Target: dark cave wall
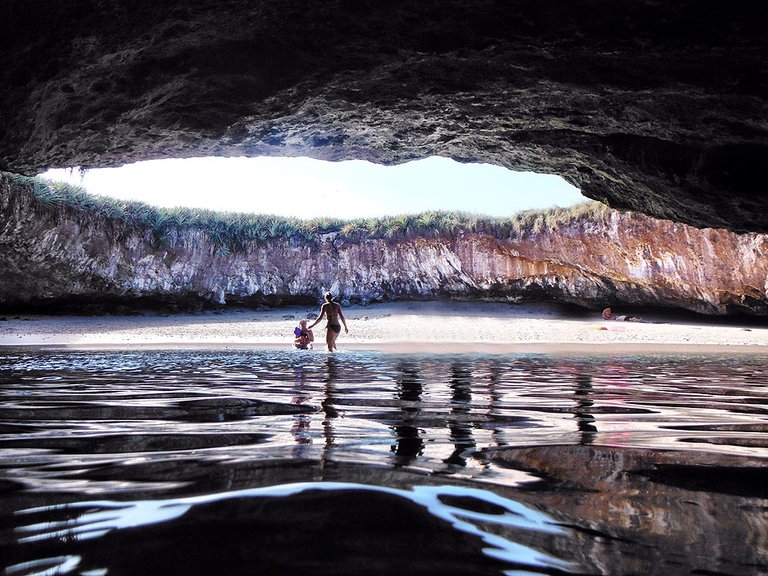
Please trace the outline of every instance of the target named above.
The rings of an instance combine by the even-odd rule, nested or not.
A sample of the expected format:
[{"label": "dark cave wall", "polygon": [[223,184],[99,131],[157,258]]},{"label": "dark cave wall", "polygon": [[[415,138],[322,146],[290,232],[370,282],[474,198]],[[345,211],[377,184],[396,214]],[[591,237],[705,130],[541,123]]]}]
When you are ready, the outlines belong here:
[{"label": "dark cave wall", "polygon": [[735,231],[768,231],[767,202],[760,174],[768,159],[768,10],[766,2],[565,0],[376,2],[372,1],[186,1],[156,2],[5,0],[0,22],[0,169],[30,174],[49,167],[114,165],[151,158],[209,155],[300,155],[333,160],[358,158],[389,164],[435,155],[561,175],[592,197],[612,205],[698,226],[725,227]]}]

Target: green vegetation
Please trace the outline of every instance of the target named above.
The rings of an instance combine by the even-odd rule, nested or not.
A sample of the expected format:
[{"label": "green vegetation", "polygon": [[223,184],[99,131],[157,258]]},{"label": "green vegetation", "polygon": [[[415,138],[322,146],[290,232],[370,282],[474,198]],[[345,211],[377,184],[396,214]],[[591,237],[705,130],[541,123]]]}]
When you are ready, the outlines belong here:
[{"label": "green vegetation", "polygon": [[405,238],[425,237],[451,239],[463,233],[481,233],[504,239],[513,239],[550,232],[579,222],[606,221],[612,209],[598,202],[587,202],[572,207],[523,211],[509,218],[494,218],[458,212],[432,211],[411,215],[345,220],[322,218],[307,220],[260,214],[218,212],[186,208],[158,208],[140,202],[124,201],[91,194],[80,187],[45,181],[40,179],[8,174],[11,179],[31,191],[40,211],[53,217],[66,212],[75,212],[82,218],[105,221],[131,229],[143,229],[151,231],[155,244],[163,246],[172,234],[185,229],[197,229],[205,232],[220,254],[243,250],[246,245],[254,241],[263,244],[274,239],[291,239],[305,243],[317,243],[321,236],[332,233],[350,241],[377,239],[395,240]]}]

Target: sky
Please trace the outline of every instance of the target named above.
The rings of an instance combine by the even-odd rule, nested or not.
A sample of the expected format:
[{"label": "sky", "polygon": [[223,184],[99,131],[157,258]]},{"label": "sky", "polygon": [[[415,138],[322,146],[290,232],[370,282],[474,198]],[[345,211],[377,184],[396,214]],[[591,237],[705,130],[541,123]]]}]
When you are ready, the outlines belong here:
[{"label": "sky", "polygon": [[249,212],[306,218],[327,216],[344,219],[417,213],[432,210],[453,210],[499,217],[509,216],[522,210],[574,205],[586,200],[577,189],[558,176],[511,171],[501,167],[484,164],[462,164],[446,158],[434,157],[395,166],[382,166],[363,161],[330,162],[304,158],[259,157],[255,158],[200,158],[145,161],[120,167],[88,170],[82,178],[78,170],[58,169],[42,173],[43,177],[82,186],[91,193],[167,207],[182,206],[232,212]]}]

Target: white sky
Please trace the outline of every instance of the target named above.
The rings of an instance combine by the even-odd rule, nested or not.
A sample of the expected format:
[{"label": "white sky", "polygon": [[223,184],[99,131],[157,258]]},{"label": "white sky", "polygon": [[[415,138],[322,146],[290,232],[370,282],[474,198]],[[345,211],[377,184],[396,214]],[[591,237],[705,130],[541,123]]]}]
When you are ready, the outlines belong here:
[{"label": "white sky", "polygon": [[306,218],[330,216],[344,219],[414,213],[430,210],[456,210],[493,216],[508,216],[525,209],[572,205],[586,200],[578,190],[557,176],[512,171],[488,164],[461,164],[448,159],[435,157],[390,167],[359,161],[329,162],[305,158],[201,158],[146,161],[117,168],[89,170],[81,181],[78,170],[50,170],[40,176],[82,186],[92,193],[168,207],[183,206],[223,211],[252,212]]}]

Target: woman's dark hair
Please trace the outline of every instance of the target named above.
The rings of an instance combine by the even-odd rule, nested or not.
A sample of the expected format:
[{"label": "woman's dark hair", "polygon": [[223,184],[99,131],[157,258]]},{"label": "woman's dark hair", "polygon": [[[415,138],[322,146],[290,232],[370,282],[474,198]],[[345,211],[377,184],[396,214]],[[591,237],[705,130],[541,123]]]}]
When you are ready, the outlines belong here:
[{"label": "woman's dark hair", "polygon": [[330,302],[333,301],[333,294],[329,291],[327,292],[326,292],[324,296],[326,300]]}]

